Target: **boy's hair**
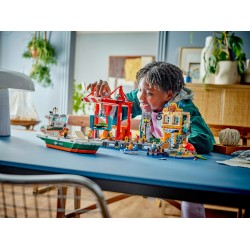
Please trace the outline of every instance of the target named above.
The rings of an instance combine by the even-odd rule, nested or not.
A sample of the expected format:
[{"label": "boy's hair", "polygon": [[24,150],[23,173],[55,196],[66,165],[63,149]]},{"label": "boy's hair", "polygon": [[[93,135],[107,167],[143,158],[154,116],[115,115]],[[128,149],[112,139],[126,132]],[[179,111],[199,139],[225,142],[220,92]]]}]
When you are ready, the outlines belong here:
[{"label": "boy's hair", "polygon": [[182,71],[179,68],[172,64],[160,61],[156,62],[155,61],[148,64],[144,67],[138,71],[136,75],[137,83],[144,77],[146,77],[146,81],[151,85],[157,86],[162,90],[166,92],[170,90],[174,93],[179,93],[181,89],[185,86],[184,80],[182,75]]}]

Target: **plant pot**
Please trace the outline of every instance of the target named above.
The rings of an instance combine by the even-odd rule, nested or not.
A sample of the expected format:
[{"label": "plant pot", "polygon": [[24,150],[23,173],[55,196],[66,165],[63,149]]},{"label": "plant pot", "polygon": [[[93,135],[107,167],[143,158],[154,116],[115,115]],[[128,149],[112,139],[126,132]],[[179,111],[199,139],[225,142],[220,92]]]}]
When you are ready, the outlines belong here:
[{"label": "plant pot", "polygon": [[240,82],[240,75],[238,74],[237,63],[236,61],[221,61],[219,62],[218,63],[216,69],[214,81],[215,84],[235,84]]},{"label": "plant pot", "polygon": [[37,59],[38,55],[38,49],[33,47],[32,45],[30,48],[31,49],[29,49],[31,54],[34,59]]}]

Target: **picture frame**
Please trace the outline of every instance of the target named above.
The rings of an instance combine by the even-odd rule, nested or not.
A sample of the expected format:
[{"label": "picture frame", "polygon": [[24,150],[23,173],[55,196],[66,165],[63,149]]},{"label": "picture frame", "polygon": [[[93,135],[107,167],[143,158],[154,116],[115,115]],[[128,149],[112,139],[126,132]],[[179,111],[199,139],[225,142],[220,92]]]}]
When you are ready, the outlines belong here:
[{"label": "picture frame", "polygon": [[136,88],[137,88],[136,78],[136,74],[139,69],[143,67],[147,64],[155,60],[155,57],[151,55],[135,55],[131,56],[110,56],[109,59],[109,64],[108,77],[109,85],[111,89],[112,90],[121,85],[123,86],[124,92],[129,92]]},{"label": "picture frame", "polygon": [[189,75],[192,79],[191,83],[199,83],[200,81],[200,68],[201,54],[202,48],[196,47],[181,47],[179,53],[179,60],[178,65],[181,70],[182,70],[184,75],[187,75],[189,72]]}]

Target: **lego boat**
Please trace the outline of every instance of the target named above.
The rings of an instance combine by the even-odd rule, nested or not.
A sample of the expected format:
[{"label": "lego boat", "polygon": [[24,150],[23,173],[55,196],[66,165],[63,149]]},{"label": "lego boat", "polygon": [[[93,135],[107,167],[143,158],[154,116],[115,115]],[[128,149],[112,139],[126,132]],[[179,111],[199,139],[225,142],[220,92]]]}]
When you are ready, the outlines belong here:
[{"label": "lego boat", "polygon": [[121,151],[125,154],[129,154],[133,155],[138,154],[138,149],[130,149],[124,148],[126,149],[121,149]]},{"label": "lego boat", "polygon": [[54,108],[53,111],[50,111],[50,114],[45,117],[49,120],[49,124],[41,127],[42,134],[37,134],[37,137],[45,141],[47,147],[50,148],[71,152],[83,154],[95,154],[98,149],[102,146],[102,141],[98,139],[89,140],[81,138],[72,137],[68,135],[69,131],[66,125],[67,123],[67,115],[61,115],[57,114],[57,108]]},{"label": "lego boat", "polygon": [[41,134],[37,135],[37,137],[45,141],[47,147],[65,151],[83,154],[95,154],[98,149],[102,146],[102,142],[100,141],[90,141],[81,139],[71,138],[58,137],[58,138],[45,134]]}]

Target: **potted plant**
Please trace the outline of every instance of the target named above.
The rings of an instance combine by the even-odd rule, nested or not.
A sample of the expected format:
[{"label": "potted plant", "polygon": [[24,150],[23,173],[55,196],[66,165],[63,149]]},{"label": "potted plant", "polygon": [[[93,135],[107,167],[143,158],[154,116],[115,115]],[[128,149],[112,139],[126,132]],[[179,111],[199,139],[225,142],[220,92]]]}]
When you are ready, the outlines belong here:
[{"label": "potted plant", "polygon": [[44,87],[48,87],[52,85],[51,79],[50,76],[50,66],[54,64],[56,64],[55,51],[54,49],[49,42],[47,38],[47,32],[40,32],[36,31],[31,41],[28,42],[27,46],[27,50],[23,53],[23,57],[26,58],[30,58],[34,60],[30,74],[31,78],[36,80],[40,85]]},{"label": "potted plant", "polygon": [[225,31],[221,32],[214,32],[212,42],[213,40],[213,45],[212,54],[209,58],[208,64],[205,77],[213,73],[215,77],[214,79],[215,83],[224,84],[232,84],[240,82],[240,77],[243,75],[245,67],[246,55],[243,51],[242,47],[243,41],[240,37],[236,36],[234,32]]}]

